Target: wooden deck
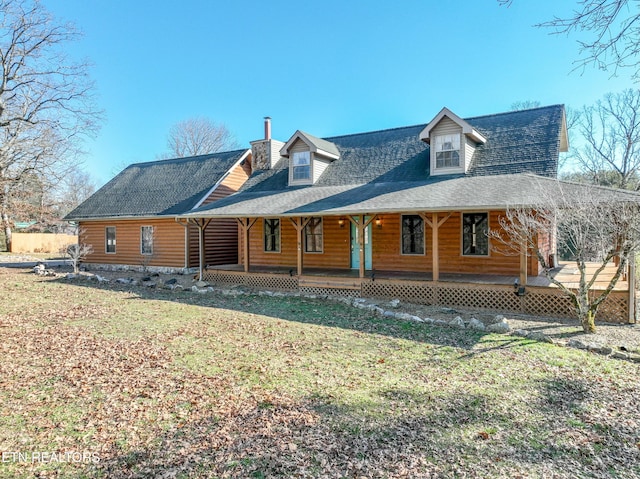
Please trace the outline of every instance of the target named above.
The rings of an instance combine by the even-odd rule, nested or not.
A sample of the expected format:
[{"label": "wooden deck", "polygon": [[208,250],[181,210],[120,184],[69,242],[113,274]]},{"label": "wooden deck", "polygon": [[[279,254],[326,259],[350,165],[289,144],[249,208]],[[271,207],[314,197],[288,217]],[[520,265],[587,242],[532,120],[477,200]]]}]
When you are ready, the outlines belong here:
[{"label": "wooden deck", "polygon": [[[331,282],[334,286],[343,284],[353,286],[359,279],[358,269],[305,268],[301,277],[302,281],[308,284],[317,284]],[[512,285],[517,281],[519,275],[458,274],[446,273],[440,273],[439,281],[444,282],[487,284]],[[388,271],[375,270],[366,272],[366,279],[373,279],[421,281],[432,281],[431,273],[399,271]],[[577,267],[571,264],[565,264],[553,270],[552,276],[570,288],[578,288],[579,276]],[[297,267],[293,265],[287,267],[254,265],[250,269],[250,273],[279,274],[296,276]],[[615,272],[615,266],[611,263],[600,274],[593,289],[600,290],[605,289]],[[527,286],[549,287],[556,288],[545,276],[529,276],[527,282]],[[239,264],[208,267],[209,270],[216,270],[240,272],[244,271],[243,265]],[[629,287],[628,283],[624,277],[616,284],[614,291],[627,291]],[[599,265],[595,264],[588,264],[586,272],[589,280]],[[319,279],[319,277],[326,278],[326,280]]]}]

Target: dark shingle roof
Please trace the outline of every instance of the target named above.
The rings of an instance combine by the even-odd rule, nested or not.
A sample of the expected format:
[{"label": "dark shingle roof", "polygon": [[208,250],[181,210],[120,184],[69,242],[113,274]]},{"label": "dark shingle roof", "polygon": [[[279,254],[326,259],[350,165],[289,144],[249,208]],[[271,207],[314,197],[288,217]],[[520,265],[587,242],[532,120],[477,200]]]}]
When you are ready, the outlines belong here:
[{"label": "dark shingle roof", "polygon": [[499,209],[517,205],[531,206],[536,205],[550,192],[569,196],[583,194],[585,190],[607,202],[617,199],[640,203],[640,194],[636,193],[562,181],[528,173],[510,175],[464,176],[442,176],[419,182],[403,181],[354,185],[339,185],[310,188],[288,188],[279,192],[273,192],[267,196],[261,192],[249,192],[235,194],[217,201],[214,208],[201,208],[188,215],[193,216],[205,216],[233,217],[336,215],[408,212],[449,211],[461,211]]},{"label": "dark shingle roof", "polygon": [[[463,208],[468,205],[495,206],[503,204],[520,193],[513,185],[530,190],[531,174],[553,178],[557,176],[558,158],[565,110],[560,105],[464,119],[487,139],[486,143],[476,146],[467,174],[430,177],[429,146],[418,138],[425,125],[421,125],[327,138],[340,151],[340,157],[329,165],[313,186],[288,187],[288,160],[284,157],[270,170],[255,172],[234,197],[198,210],[210,215],[228,214],[249,215],[287,214],[294,212],[337,212],[408,210],[418,201],[420,210],[432,209],[437,205],[443,208]],[[486,188],[479,197],[476,188]],[[501,186],[505,181],[516,181],[512,184]],[[498,177],[484,180],[474,178]],[[512,175],[509,180],[502,175]]]},{"label": "dark shingle roof", "polygon": [[187,212],[196,205],[248,150],[237,150],[193,157],[166,160],[133,164],[125,169],[65,217],[66,220],[75,220],[120,217],[139,217],[163,215],[175,216]]},{"label": "dark shingle roof", "polygon": [[[485,144],[477,146],[466,176],[479,176],[524,173],[530,173],[552,177],[557,177],[560,136],[563,123],[564,108],[562,104],[532,109],[465,119],[488,140]],[[330,164],[316,183],[308,188],[354,184],[393,182],[398,181],[426,181],[429,177],[429,145],[419,139],[419,134],[426,124],[413,126],[327,138],[325,139],[337,146],[341,157]],[[240,191],[278,191],[288,187],[288,159],[282,159],[271,170],[255,172]]]}]

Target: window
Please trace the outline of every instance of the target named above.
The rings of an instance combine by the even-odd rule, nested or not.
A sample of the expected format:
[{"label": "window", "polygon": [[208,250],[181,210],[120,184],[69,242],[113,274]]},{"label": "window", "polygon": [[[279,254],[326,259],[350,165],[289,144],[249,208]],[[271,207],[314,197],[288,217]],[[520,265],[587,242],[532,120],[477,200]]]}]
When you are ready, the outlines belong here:
[{"label": "window", "polygon": [[264,252],[280,252],[280,220],[277,218],[272,218],[270,219],[264,219]]},{"label": "window", "polygon": [[305,252],[323,252],[323,241],[322,218],[316,217],[311,218],[309,222],[305,228]]},{"label": "window", "polygon": [[463,214],[463,255],[474,255],[485,256],[489,254],[488,227],[488,213],[471,213],[469,214]]},{"label": "window", "polygon": [[116,227],[106,227],[105,232],[105,253],[116,253]]},{"label": "window", "polygon": [[292,162],[292,181],[307,180],[311,180],[311,173],[310,152],[306,151],[301,152],[294,152]]},{"label": "window", "polygon": [[460,135],[455,134],[453,135],[441,135],[435,137],[436,168],[455,168],[460,166]]},{"label": "window", "polygon": [[424,245],[424,220],[418,215],[402,215],[402,254],[424,254],[425,250]]},{"label": "window", "polygon": [[146,255],[152,255],[153,253],[154,227],[150,226],[141,226],[141,237],[140,248],[141,254]]}]

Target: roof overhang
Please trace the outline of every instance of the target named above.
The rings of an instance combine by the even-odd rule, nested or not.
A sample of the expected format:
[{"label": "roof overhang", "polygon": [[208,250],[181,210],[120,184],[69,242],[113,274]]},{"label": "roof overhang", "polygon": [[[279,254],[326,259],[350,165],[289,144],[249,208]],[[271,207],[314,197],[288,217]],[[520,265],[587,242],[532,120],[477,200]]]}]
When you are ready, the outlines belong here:
[{"label": "roof overhang", "polygon": [[241,156],[226,172],[206,194],[193,206],[192,210],[199,208],[206,200],[220,185],[229,175],[233,170],[252,154],[252,149],[247,149]]},{"label": "roof overhang", "polygon": [[112,221],[141,221],[148,220],[171,219],[173,220],[176,216],[175,214],[160,214],[156,215],[152,214],[145,215],[137,216],[133,215],[113,216],[98,217],[82,218],[65,218],[64,221],[73,222],[89,222]]},{"label": "roof overhang", "polygon": [[[314,137],[299,130],[297,130],[294,134],[284,145],[280,150],[280,155],[283,157],[289,157],[289,150],[294,143],[299,140],[303,142],[308,146],[310,151],[327,158],[335,160],[339,158],[339,153],[336,147],[330,149],[328,148],[323,148],[316,143],[313,139]],[[333,145],[330,143],[325,141],[326,144]]]},{"label": "roof overhang", "polygon": [[[540,206],[541,192],[550,191],[562,195],[572,194],[587,188],[593,194],[594,186],[577,184],[531,174],[444,178],[428,182],[397,182],[318,187],[312,186],[292,190],[234,194],[196,211],[178,216],[184,218],[290,217],[354,215],[384,213],[504,210],[515,205],[529,207]],[[613,197],[627,200],[640,204],[640,194],[597,189],[608,202]]]},{"label": "roof overhang", "polygon": [[477,143],[483,144],[487,141],[485,137],[476,130],[467,122],[451,111],[448,108],[444,107],[426,126],[420,133],[419,138],[427,143],[430,143],[430,132],[445,116],[460,126],[462,129],[463,134],[470,138]]}]

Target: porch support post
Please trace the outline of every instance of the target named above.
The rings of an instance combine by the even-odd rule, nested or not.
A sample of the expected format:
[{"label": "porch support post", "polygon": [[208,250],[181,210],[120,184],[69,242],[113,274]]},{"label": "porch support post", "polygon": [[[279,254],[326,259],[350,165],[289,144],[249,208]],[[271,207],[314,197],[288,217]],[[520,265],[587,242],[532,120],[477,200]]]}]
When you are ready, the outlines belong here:
[{"label": "porch support post", "polygon": [[300,217],[298,218],[289,218],[291,222],[296,230],[297,234],[297,275],[301,276],[303,272],[303,231],[311,219],[310,217],[305,219],[305,218]]},{"label": "porch support post", "polygon": [[184,266],[185,272],[189,267],[189,219],[175,218],[176,223],[177,223],[184,227],[185,234],[184,235]]},{"label": "porch support post", "polygon": [[432,230],[432,280],[435,282],[439,281],[439,227],[451,217],[451,213],[439,220],[439,213],[435,212],[431,214],[431,220],[426,214],[420,214],[426,224],[430,226]]},{"label": "porch support post", "polygon": [[520,246],[520,263],[519,282],[521,287],[526,286],[527,282],[527,244],[525,240],[522,240]]},{"label": "porch support post", "polygon": [[632,251],[629,256],[628,271],[628,287],[629,291],[628,302],[628,323],[636,323],[636,283],[635,279],[636,273],[636,254]]},{"label": "porch support post", "polygon": [[349,220],[356,226],[358,233],[359,261],[359,277],[364,279],[366,271],[366,267],[365,260],[366,262],[365,251],[365,236],[366,229],[373,221],[378,215],[372,215],[369,219],[365,221],[366,215],[360,215],[358,216],[349,216]]},{"label": "porch support post", "polygon": [[211,221],[211,219],[197,218],[195,223],[198,228],[199,236],[199,280],[203,282],[203,273],[205,266],[206,250],[204,235],[205,230]]},{"label": "porch support post", "polygon": [[250,219],[252,218],[236,218],[242,228],[243,232],[243,244],[244,266],[244,272],[248,274],[250,267],[250,237],[249,239],[250,228],[254,225],[258,218]]}]

